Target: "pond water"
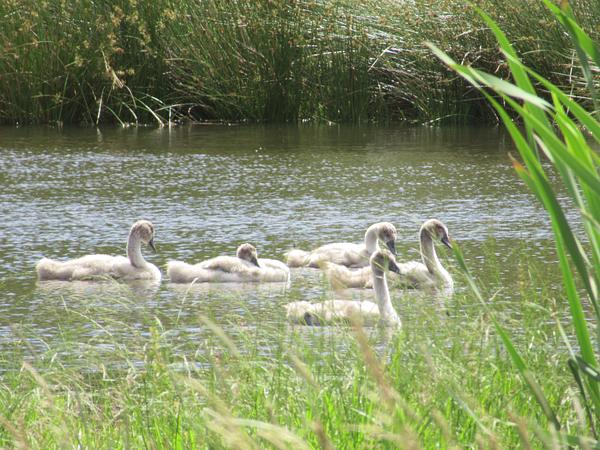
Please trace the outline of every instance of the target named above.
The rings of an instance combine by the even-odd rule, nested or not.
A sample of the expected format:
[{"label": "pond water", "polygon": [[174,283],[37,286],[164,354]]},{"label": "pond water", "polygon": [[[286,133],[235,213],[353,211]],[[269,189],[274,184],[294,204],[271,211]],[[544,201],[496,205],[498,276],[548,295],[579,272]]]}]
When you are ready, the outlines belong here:
[{"label": "pond water", "polygon": [[[128,230],[134,221],[143,217],[155,223],[157,255],[146,251],[146,258],[163,269],[170,258],[193,262],[220,254],[233,254],[240,243],[253,242],[262,257],[283,259],[284,251],[294,247],[307,249],[333,241],[359,242],[369,224],[385,220],[397,225],[399,259],[419,259],[417,232],[424,219],[440,218],[463,249],[468,263],[485,284],[511,284],[519,257],[525,252],[538,267],[556,267],[547,215],[513,171],[508,152],[514,152],[510,139],[498,128],[406,128],[287,126],[196,126],[161,129],[0,128],[0,286],[0,347],[12,345],[20,333],[37,336],[35,345],[50,345],[69,331],[73,340],[93,346],[97,333],[118,333],[125,343],[134,330],[142,335],[149,333],[149,318],[158,317],[173,333],[181,332],[193,340],[199,328],[197,316],[207,314],[220,324],[280,321],[285,303],[301,299],[316,301],[333,295],[316,269],[294,269],[290,285],[208,285],[192,287],[170,284],[166,278],[159,286],[145,284],[37,282],[33,266],[43,256],[62,259],[93,253],[124,254]],[[509,302],[521,301],[513,289],[501,289],[495,300]],[[459,274],[450,252],[438,251],[452,274]],[[338,294],[352,298],[371,298],[371,292],[354,290]],[[395,304],[402,313],[407,293],[391,292]],[[81,318],[70,331],[65,316]],[[456,291],[465,290],[459,280]]]}]

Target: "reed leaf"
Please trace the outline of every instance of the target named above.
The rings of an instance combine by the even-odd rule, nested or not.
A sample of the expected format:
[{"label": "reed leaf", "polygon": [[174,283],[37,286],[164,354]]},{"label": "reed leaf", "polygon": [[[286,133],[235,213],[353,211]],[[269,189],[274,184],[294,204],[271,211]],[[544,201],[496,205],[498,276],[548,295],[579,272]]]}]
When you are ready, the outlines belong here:
[{"label": "reed leaf", "polygon": [[583,381],[580,375],[580,367],[577,362],[579,358],[575,357],[571,357],[568,361],[568,366],[575,380],[583,400],[583,404],[592,430],[593,435],[597,438],[597,433],[594,421],[593,414],[590,404],[588,400],[585,386]]},{"label": "reed leaf", "polygon": [[[582,365],[577,367],[583,373],[596,374],[597,359],[589,332],[581,299],[576,286],[575,278],[568,255],[594,307],[597,322],[600,323],[600,309],[598,305],[598,275],[595,268],[600,260],[599,237],[595,224],[600,216],[600,178],[597,165],[598,160],[575,123],[565,111],[564,106],[573,108],[574,114],[589,129],[598,132],[600,126],[588,112],[583,110],[551,83],[523,65],[505,35],[489,16],[479,10],[481,15],[496,37],[511,69],[516,85],[521,91],[507,88],[507,82],[481,73],[477,70],[457,63],[434,47],[430,46],[438,57],[482,92],[497,112],[511,135],[526,166],[514,160],[513,164],[517,173],[543,204],[549,214],[556,241],[556,247],[566,295],[569,303],[573,325],[580,349]],[[582,213],[582,220],[592,248],[592,265],[584,248],[570,226],[538,157],[538,149],[542,150],[559,173],[563,182],[576,206],[591,216],[591,221]],[[597,56],[597,50],[593,42],[573,20],[572,14],[567,8],[562,11],[553,6],[551,10],[566,28],[577,45],[585,72],[588,54],[594,60]],[[530,387],[546,416],[558,426],[527,371],[525,363],[516,350],[504,330],[497,327],[505,345],[521,374]],[[587,409],[589,421],[594,420],[586,391],[596,412],[600,412],[600,390],[596,379],[593,375],[586,376],[585,389],[574,371]],[[531,101],[523,93],[537,97],[529,75],[540,82],[551,91],[554,107],[542,107],[539,100]],[[503,102],[521,117],[525,125],[526,139],[515,125],[504,106],[487,92],[484,87],[499,95]],[[600,325],[597,325],[597,342],[600,346]],[[559,136],[549,118],[558,126]],[[522,106],[517,100],[524,101]]]},{"label": "reed leaf", "polygon": [[[459,73],[479,87],[481,82],[501,95],[504,100],[530,124],[530,128],[541,136],[545,153],[555,164],[574,200],[578,200],[577,188],[570,172],[574,172],[600,196],[600,181],[595,173],[590,171],[576,158],[567,151],[564,143],[557,137],[552,128],[546,125],[547,120],[539,121],[538,116],[520,105],[509,96],[509,92],[515,92],[506,90],[504,82],[498,84],[495,77],[484,77],[479,75],[477,70],[458,65],[446,56],[443,60]],[[520,153],[526,162],[529,169],[534,171],[536,191],[551,214],[557,220],[552,223],[556,224],[567,244],[568,249],[587,289],[594,303],[596,299],[597,288],[595,280],[588,272],[589,263],[584,253],[580,251],[581,246],[570,228],[561,207],[553,193],[547,177],[540,164],[536,153],[527,142],[519,138],[520,132],[512,123],[512,119],[501,105],[490,96],[486,95],[500,116],[515,142]],[[429,45],[437,56],[440,51],[435,46]],[[520,92],[518,98],[524,99]]]},{"label": "reed leaf", "polygon": [[[592,114],[587,111],[578,103],[566,94],[558,87],[546,79],[529,68],[523,65],[520,61],[515,61],[545,88],[562,103],[567,110],[579,121],[581,125],[588,129],[592,137],[600,144],[600,123],[593,118]],[[589,154],[595,161],[599,161],[600,157],[594,153]],[[510,60],[513,57],[507,56]]]},{"label": "reed leaf", "polygon": [[[515,85],[524,90],[532,96],[538,98],[535,90],[526,72],[522,69],[520,65],[513,62],[519,60],[517,54],[512,45],[506,36],[498,26],[483,10],[476,8],[477,11],[493,32],[504,53],[513,57],[507,60],[512,74],[515,80]],[[547,126],[551,126],[550,125],[545,114],[535,102],[530,102],[530,106],[525,106],[532,114],[536,118]],[[531,127],[525,121],[528,139],[531,146],[534,147],[534,142]],[[499,88],[498,83],[495,83],[494,89]]]},{"label": "reed leaf", "polygon": [[596,111],[598,110],[598,103],[593,74],[588,60],[588,56],[595,63],[596,67],[600,67],[600,52],[595,43],[576,22],[571,8],[568,2],[562,2],[561,9],[548,0],[544,0],[545,5],[550,9],[569,34],[572,43],[577,52],[587,86],[594,102],[594,106]]},{"label": "reed leaf", "polygon": [[544,395],[539,385],[531,373],[528,369],[524,360],[514,346],[510,338],[504,329],[497,323],[495,323],[495,327],[505,346],[513,362],[519,371],[547,418],[554,426],[559,431],[561,427],[556,414],[549,404],[548,400]]}]

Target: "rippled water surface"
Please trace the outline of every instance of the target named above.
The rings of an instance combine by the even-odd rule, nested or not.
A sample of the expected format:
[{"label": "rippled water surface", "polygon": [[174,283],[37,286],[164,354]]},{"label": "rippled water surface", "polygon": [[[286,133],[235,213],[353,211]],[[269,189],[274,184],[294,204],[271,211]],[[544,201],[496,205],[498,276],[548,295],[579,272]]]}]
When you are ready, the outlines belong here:
[{"label": "rippled water surface", "polygon": [[[165,278],[159,287],[145,284],[36,282],[33,266],[41,257],[66,258],[92,253],[124,254],[129,225],[141,217],[155,223],[158,254],[145,253],[149,260],[163,269],[169,259],[196,261],[219,254],[233,254],[240,242],[255,243],[261,257],[282,258],[285,251],[293,247],[308,248],[332,241],[360,241],[367,226],[382,219],[395,223],[399,233],[397,247],[402,258],[418,259],[417,230],[424,219],[435,217],[445,221],[453,238],[461,244],[470,265],[486,284],[511,283],[519,256],[526,252],[534,265],[555,267],[550,230],[545,213],[513,172],[508,154],[512,149],[510,141],[499,129],[459,128],[362,128],[340,127],[198,126],[171,129],[105,129],[0,128],[0,272],[3,294],[0,298],[0,345],[9,345],[23,327],[49,342],[64,333],[64,311],[75,311],[82,320],[73,332],[82,343],[91,342],[99,331],[97,311],[107,311],[102,318],[111,333],[121,333],[125,342],[133,329],[148,334],[148,317],[158,317],[174,331],[194,337],[200,314],[209,314],[217,323],[252,323],[279,320],[286,302],[299,299],[316,300],[332,295],[317,270],[293,270],[291,286],[184,286],[170,284]],[[511,288],[499,290],[497,301],[519,301]],[[450,272],[458,273],[449,253],[439,250]],[[406,294],[393,291],[394,302],[402,313]],[[369,290],[339,293],[348,297],[371,297]],[[492,258],[495,270],[487,270]]]}]

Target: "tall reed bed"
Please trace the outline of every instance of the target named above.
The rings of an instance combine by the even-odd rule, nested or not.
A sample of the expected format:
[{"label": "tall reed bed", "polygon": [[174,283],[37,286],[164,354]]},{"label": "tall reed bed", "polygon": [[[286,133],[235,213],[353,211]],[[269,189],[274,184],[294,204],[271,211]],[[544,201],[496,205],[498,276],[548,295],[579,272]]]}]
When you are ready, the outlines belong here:
[{"label": "tall reed bed", "polygon": [[[502,77],[508,76],[508,65],[472,8],[461,2],[441,0],[422,2],[375,1],[255,0],[189,2],[181,0],[160,0],[152,3],[127,0],[83,4],[54,0],[39,2],[6,0],[0,4],[0,117],[2,123],[166,123],[172,119],[294,122],[301,120],[352,122],[403,120],[414,122],[436,121],[478,123],[498,120],[494,112],[475,89],[439,65],[423,44],[426,40],[446,49],[455,60],[475,64]],[[477,3],[499,23],[524,58],[525,64],[586,101],[585,81],[574,68],[574,53],[565,35],[538,1],[500,2],[496,0],[482,0]],[[575,14],[592,38],[597,38],[598,9],[592,0],[577,2]]]},{"label": "tall reed bed", "polygon": [[165,2],[145,2],[129,1],[80,3],[55,0],[43,1],[7,1],[0,2],[0,121],[16,123],[81,123],[96,124],[101,122],[144,123],[159,120],[160,109],[169,91],[166,61],[159,44],[165,23],[174,19]]},{"label": "tall reed bed", "polygon": [[368,93],[372,91],[373,81],[368,72],[372,50],[365,25],[335,2],[239,1],[209,0],[202,9],[192,6],[187,12],[192,26],[186,27],[171,48],[174,54],[183,58],[182,64],[174,67],[172,72],[181,96],[192,99],[197,117],[228,118],[243,120],[297,121],[301,119],[334,120],[357,122],[368,120],[370,102]]}]

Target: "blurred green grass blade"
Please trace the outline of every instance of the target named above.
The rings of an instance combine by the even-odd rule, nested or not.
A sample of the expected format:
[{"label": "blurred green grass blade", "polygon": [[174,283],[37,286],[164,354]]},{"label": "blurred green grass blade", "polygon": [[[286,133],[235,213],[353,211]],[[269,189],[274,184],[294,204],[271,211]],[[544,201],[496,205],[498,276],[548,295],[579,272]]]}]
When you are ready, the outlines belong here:
[{"label": "blurred green grass blade", "polygon": [[455,258],[458,263],[459,267],[464,274],[471,289],[475,294],[479,301],[484,305],[485,305],[484,297],[483,296],[465,261],[464,256],[461,249],[457,243],[453,242],[452,248]]},{"label": "blurred green grass blade", "polygon": [[[578,119],[581,124],[589,130],[593,138],[600,144],[600,123],[594,119],[592,115],[555,85],[531,69],[525,66],[524,67],[520,61],[518,61],[526,71],[548,90],[551,94],[556,96],[565,107]],[[592,157],[596,162],[600,162],[600,156],[592,152]],[[508,59],[513,58],[509,55],[506,55]]]},{"label": "blurred green grass blade", "polygon": [[[580,181],[584,183],[598,196],[600,196],[600,180],[597,175],[597,172],[590,170],[586,166],[585,162],[570,152],[562,145],[546,146],[546,153],[558,160],[577,176]],[[547,130],[542,133],[546,136],[552,134],[551,130]],[[542,136],[541,137],[544,142],[548,142],[549,141]],[[557,122],[560,122],[560,118],[557,118]]]},{"label": "blurred green grass blade", "polygon": [[434,44],[430,42],[426,44],[432,51],[439,58],[452,69],[459,73],[470,83],[479,88],[483,85],[494,88],[498,92],[503,93],[511,97],[517,98],[536,106],[541,110],[551,109],[552,105],[543,99],[535,95],[520,87],[494,76],[470,67],[464,66],[458,63],[441,50]]},{"label": "blurred green grass blade", "polygon": [[[569,171],[572,171],[595,192],[596,196],[600,196],[600,180],[595,170],[589,170],[585,162],[578,158],[568,151],[565,145],[556,135],[551,127],[550,128],[545,125],[545,121],[540,122],[537,116],[511,99],[504,97],[510,106],[518,112],[520,116],[527,120],[535,131],[545,143],[547,145],[545,153],[551,161],[559,160],[562,165],[557,167],[563,175],[564,180],[571,193],[576,200],[575,187],[568,175]],[[497,84],[488,84],[489,87],[502,94],[506,95],[510,95]]]},{"label": "blurred green grass blade", "polygon": [[591,379],[597,382],[600,382],[600,371],[594,367],[589,364],[581,358],[577,356],[577,363],[582,373],[583,373]]},{"label": "blurred green grass blade", "polygon": [[595,229],[597,233],[600,233],[600,220],[596,219],[591,213],[586,210],[582,210],[581,213],[584,219]]},{"label": "blurred green grass blade", "polygon": [[577,436],[569,435],[565,435],[565,440],[566,438],[568,444],[572,446],[576,446],[583,449],[600,450],[600,443],[595,440],[590,439]]},{"label": "blurred green grass blade", "polygon": [[[536,164],[531,166],[528,165],[535,181],[536,189],[553,219],[553,225],[557,225],[590,296],[595,303],[597,299],[598,290],[595,278],[588,272],[587,268],[590,264],[578,241],[572,231],[547,179],[540,166]],[[600,195],[600,179],[585,167],[580,161],[567,151],[564,145],[551,130],[547,129],[512,99],[505,97],[505,99],[520,115],[529,117],[543,141],[538,143],[540,147],[555,163],[560,172],[567,187],[573,182],[570,173],[571,169],[594,190],[596,195]],[[508,115],[502,113],[499,109],[504,109],[499,103],[492,101],[496,109],[500,114],[509,130],[514,127]],[[576,186],[571,186],[570,190],[574,200],[578,202]],[[531,151],[521,152],[524,157],[530,156]],[[554,145],[549,148],[546,144]],[[518,149],[524,149],[522,145]]]},{"label": "blurred green grass blade", "polygon": [[[552,128],[548,128],[544,122],[540,122],[535,114],[532,114],[527,108],[523,107],[511,98],[503,93],[498,91],[494,85],[489,86],[500,93],[505,101],[518,113],[536,134],[540,135],[544,143],[544,148],[546,156],[551,160],[559,171],[568,190],[572,198],[577,201],[577,187],[570,170],[569,166],[564,164],[564,159],[569,157],[564,143],[557,137]],[[529,155],[534,154],[532,149],[520,147],[520,149],[525,151],[520,152],[524,158]],[[600,181],[592,174],[589,179],[592,184],[596,183],[596,187],[600,190]],[[540,166],[536,165],[541,170],[537,170],[547,179]],[[528,166],[532,164],[532,158],[527,158]],[[548,147],[555,151],[547,151]],[[535,138],[534,143],[540,144]],[[557,157],[562,161],[556,161]],[[582,168],[578,166],[578,169],[586,170]]]},{"label": "blurred green grass blade", "polygon": [[[584,368],[591,367],[578,356],[574,356],[568,359],[568,366],[577,385],[581,395],[589,424],[591,428],[593,436],[597,439],[597,434],[593,414],[583,380],[581,379],[580,372],[586,373]],[[595,377],[598,373],[594,368],[593,373]],[[592,380],[597,382],[600,378],[596,379],[592,378]]]},{"label": "blurred green grass blade", "polygon": [[[548,102],[534,94],[528,92],[521,87],[506,81],[500,78],[475,69],[471,69],[476,75],[478,80],[492,89],[497,92],[515,98],[522,100],[529,105],[533,105],[537,108],[535,111],[541,111],[552,109],[552,107]],[[542,114],[534,114],[536,118],[541,119],[545,122],[547,122],[546,115],[542,112]]]},{"label": "blurred green grass blade", "polygon": [[[575,125],[567,115],[561,112],[560,103],[555,110],[555,119],[562,132],[565,143],[562,142],[555,133],[553,129],[549,129],[538,123],[536,118],[531,119],[541,139],[545,142],[546,148],[545,154],[553,161],[556,159],[555,164],[563,175],[572,173],[577,176],[579,181],[584,183],[598,195],[600,195],[600,181],[596,169],[588,156],[592,151],[588,146]],[[524,111],[519,105],[514,105],[519,113],[523,115]],[[574,190],[573,179],[565,180]],[[576,201],[578,197],[572,192],[572,195]],[[568,149],[577,148],[576,152]]]},{"label": "blurred green grass blade", "polygon": [[571,39],[572,44],[576,49],[589,92],[591,93],[595,109],[598,110],[597,98],[593,73],[588,60],[588,56],[592,60],[597,67],[600,67],[600,52],[595,43],[578,24],[575,19],[572,11],[568,2],[563,2],[560,8],[548,0],[543,0],[546,5],[553,13],[557,19],[567,31]]},{"label": "blurred green grass blade", "polygon": [[[565,289],[571,312],[572,319],[580,349],[585,360],[592,364],[597,363],[585,316],[566,253],[568,251],[578,270],[593,303],[598,318],[598,305],[594,296],[597,291],[594,278],[588,273],[586,259],[581,246],[572,232],[560,205],[554,195],[546,177],[538,171],[538,165],[533,165],[528,172],[524,167],[517,164],[515,168],[520,176],[533,191],[537,193],[550,215],[556,239],[556,246]],[[598,410],[600,410],[600,392],[597,385],[590,386],[591,396]],[[502,107],[498,102],[494,102],[496,107],[503,111]],[[503,112],[503,118],[510,120],[507,113]],[[510,121],[511,125],[506,126],[514,128],[514,124]],[[600,329],[598,327],[596,332],[600,333]]]},{"label": "blurred green grass blade", "polygon": [[[567,249],[580,274],[592,301],[596,303],[593,296],[596,291],[595,282],[588,272],[585,255],[581,250],[581,246],[572,232],[560,205],[553,194],[551,189],[546,180],[535,174],[535,169],[530,173],[523,168],[516,167],[518,173],[534,191],[538,193],[550,215],[556,239],[556,245],[565,288],[571,309],[572,317],[579,344],[586,359],[592,363],[596,361],[589,335],[581,301],[578,294],[566,254]],[[596,304],[594,309],[598,311]]]},{"label": "blurred green grass blade", "polygon": [[[501,104],[490,95],[484,92],[487,99],[495,109],[502,120],[525,163],[531,169],[536,169],[540,176],[545,178],[545,174],[539,161],[520,131]],[[544,203],[544,198],[529,174],[522,165],[513,158],[513,166],[517,172],[528,186],[533,193],[537,196],[539,201]]]},{"label": "blurred green grass blade", "polygon": [[519,371],[547,418],[554,426],[556,430],[560,430],[561,426],[556,415],[542,391],[540,386],[529,371],[523,359],[514,346],[510,338],[503,328],[498,323],[494,321],[494,325],[504,344],[513,362]]},{"label": "blurred green grass blade", "polygon": [[[512,60],[507,60],[510,69],[515,81],[515,84],[528,93],[537,97],[535,89],[528,76],[527,72],[522,68],[520,64],[515,64],[513,60],[519,60],[518,56],[512,45],[504,33],[492,19],[482,9],[475,8],[494,34],[499,44],[502,51],[512,56]],[[532,107],[528,108],[540,121],[545,123],[549,126],[549,122],[545,114],[536,103],[532,103]],[[527,123],[526,125],[528,139],[533,148],[534,145],[532,132]]]},{"label": "blurred green grass blade", "polygon": [[[555,106],[557,123],[567,144],[568,151],[583,164],[587,167],[592,177],[597,173],[597,169],[594,163],[592,156],[594,152],[588,145],[580,130],[567,115],[557,98],[553,95]],[[578,199],[578,206],[582,212],[583,223],[589,240],[592,254],[594,267],[600,267],[600,234],[594,223],[590,218],[600,218],[600,196],[592,189],[584,183],[581,186],[581,192],[576,191]],[[595,283],[593,287],[597,289],[600,282],[599,275],[595,270],[590,273],[595,279]],[[595,312],[600,317],[597,306],[598,294],[596,290],[591,298],[597,311]],[[584,210],[589,214],[583,214]],[[598,176],[594,178],[598,181]]]},{"label": "blurred green grass blade", "polygon": [[[578,269],[589,293],[594,291],[587,269],[587,263],[578,243],[555,196],[544,172],[529,146],[502,105],[491,96],[485,92],[486,97],[492,104],[502,119],[521,154],[528,163],[529,172],[524,169],[516,171],[543,203],[550,215],[555,235],[557,239],[557,250],[566,291],[578,342],[585,359],[594,365],[596,360],[582,306],[569,265],[565,250],[567,248]],[[532,118],[530,112],[523,109],[510,97],[503,97],[510,105],[517,108],[519,113]],[[596,406],[600,408],[600,392],[594,388],[594,399]]]},{"label": "blurred green grass blade", "polygon": [[[584,128],[577,122],[576,117],[570,113],[569,106],[562,102],[563,97],[558,96],[558,91],[550,91],[551,95],[556,117],[560,118],[565,130],[569,133],[566,137],[570,138],[568,142],[568,148],[575,154],[587,163],[590,168],[596,168],[595,163],[600,161],[593,158],[595,154],[590,147],[588,136],[584,135]],[[595,131],[599,131],[600,125],[591,115],[587,114],[590,123],[596,126]]]},{"label": "blurred green grass blade", "polygon": [[532,192],[537,196],[539,201],[543,203],[543,199],[537,190],[537,186],[532,178],[529,174],[524,166],[520,162],[513,158],[512,159],[512,163],[516,173],[525,183]]},{"label": "blurred green grass blade", "polygon": [[[600,196],[600,178],[593,172],[588,170],[583,162],[567,150],[565,146],[555,135],[552,131],[541,126],[539,129],[542,140],[538,141],[538,145],[551,159],[555,160],[555,165],[559,170],[565,184],[569,189],[574,200],[581,209],[585,208],[586,204],[581,198],[578,189],[573,180],[573,173],[585,182],[587,187],[593,190],[592,196]],[[560,205],[557,200],[545,176],[538,176],[539,180],[536,184],[540,186],[546,194],[543,198],[552,217],[557,220],[552,222],[558,225],[573,261],[578,270],[595,309],[597,317],[600,318],[600,313],[598,305],[598,284],[596,272],[587,270],[591,265],[581,245],[572,232]],[[525,110],[513,101],[506,99],[520,114],[528,114]],[[535,118],[530,118],[539,130]],[[554,145],[548,148],[547,144]],[[589,239],[594,240],[592,235]],[[558,122],[561,117],[557,117]],[[538,168],[533,172],[538,172]]]},{"label": "blurred green grass blade", "polygon": [[[562,236],[566,235],[568,244],[572,246],[571,251],[572,258],[577,259],[584,272],[580,274],[588,279],[587,262],[585,256],[582,252],[580,244],[572,233],[560,206],[550,190],[545,188],[540,176],[533,176],[531,172],[526,170],[522,165],[514,160],[513,166],[519,175],[532,191],[536,193],[543,203],[551,216],[553,226],[555,233],[558,233],[557,238],[561,237],[560,243],[557,240],[557,246],[563,242]],[[569,273],[564,275],[572,279],[571,273],[569,269]]]},{"label": "blurred green grass blade", "polygon": [[574,121],[567,114],[564,107],[557,96],[553,93],[551,93],[555,112],[555,119],[560,129],[568,151],[573,154],[589,167],[593,169],[593,161],[586,156],[590,153],[590,149],[581,131]]}]

